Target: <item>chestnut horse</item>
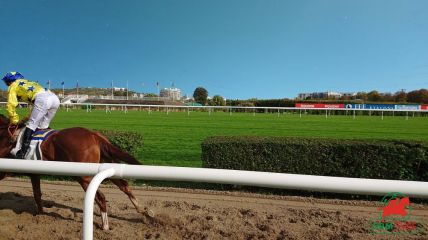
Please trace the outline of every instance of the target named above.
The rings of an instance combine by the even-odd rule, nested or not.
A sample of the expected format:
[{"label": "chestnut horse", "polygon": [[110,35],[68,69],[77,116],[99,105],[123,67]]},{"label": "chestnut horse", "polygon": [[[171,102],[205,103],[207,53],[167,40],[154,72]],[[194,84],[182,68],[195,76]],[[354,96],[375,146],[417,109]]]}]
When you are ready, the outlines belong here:
[{"label": "chestnut horse", "polygon": [[[50,161],[82,162],[93,163],[118,163],[122,161],[129,164],[141,165],[134,157],[115,146],[110,143],[107,138],[96,132],[84,128],[77,127],[60,130],[50,136],[42,142],[41,147],[44,161]],[[5,157],[12,157],[10,152],[15,145],[9,125],[9,119],[0,114],[0,158]],[[137,200],[129,188],[127,181],[120,179],[109,179],[122,191],[127,195],[138,212],[148,217],[153,217],[153,213],[140,208]],[[95,200],[101,211],[102,224],[102,228],[106,230],[109,229],[105,196],[99,189],[96,193]],[[38,209],[38,213],[43,213],[43,207],[41,199],[40,179],[39,175],[31,174],[31,179],[35,201]],[[74,177],[86,192],[92,177]],[[0,173],[0,180],[6,176],[6,173]],[[18,127],[22,127],[25,125],[21,122]]]}]

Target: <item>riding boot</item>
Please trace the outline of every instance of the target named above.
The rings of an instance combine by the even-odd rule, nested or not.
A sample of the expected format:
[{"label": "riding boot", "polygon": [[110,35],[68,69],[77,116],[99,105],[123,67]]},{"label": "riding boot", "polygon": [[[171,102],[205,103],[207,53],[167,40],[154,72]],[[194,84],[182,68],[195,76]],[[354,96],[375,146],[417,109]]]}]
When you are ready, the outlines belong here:
[{"label": "riding boot", "polygon": [[32,136],[32,135],[34,131],[27,127],[26,127],[22,137],[22,144],[21,149],[17,152],[16,157],[19,159],[24,159],[27,152],[29,148]]}]

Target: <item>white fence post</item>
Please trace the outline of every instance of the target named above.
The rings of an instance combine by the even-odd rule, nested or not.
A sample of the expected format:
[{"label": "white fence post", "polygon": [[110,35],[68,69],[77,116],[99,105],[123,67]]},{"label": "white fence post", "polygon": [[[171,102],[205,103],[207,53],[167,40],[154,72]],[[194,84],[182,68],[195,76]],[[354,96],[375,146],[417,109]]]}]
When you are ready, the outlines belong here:
[{"label": "white fence post", "polygon": [[98,188],[102,181],[107,178],[112,177],[115,173],[115,169],[113,168],[109,168],[100,172],[96,175],[95,176],[90,183],[86,191],[84,203],[84,207],[83,228],[83,239],[86,240],[92,240],[93,238],[93,221],[94,199]]}]

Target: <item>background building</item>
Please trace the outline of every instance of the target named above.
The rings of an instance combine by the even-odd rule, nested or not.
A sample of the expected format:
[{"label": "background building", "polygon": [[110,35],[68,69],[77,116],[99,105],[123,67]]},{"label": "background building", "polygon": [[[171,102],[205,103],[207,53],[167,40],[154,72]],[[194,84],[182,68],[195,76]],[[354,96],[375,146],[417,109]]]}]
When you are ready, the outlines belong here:
[{"label": "background building", "polygon": [[304,93],[299,93],[297,98],[301,100],[312,99],[338,99],[342,97],[343,96],[354,96],[357,94],[355,93],[343,93],[328,91],[326,92],[322,92]]},{"label": "background building", "polygon": [[180,100],[182,98],[181,91],[180,89],[176,88],[164,88],[160,90],[160,97],[170,98],[172,100]]}]

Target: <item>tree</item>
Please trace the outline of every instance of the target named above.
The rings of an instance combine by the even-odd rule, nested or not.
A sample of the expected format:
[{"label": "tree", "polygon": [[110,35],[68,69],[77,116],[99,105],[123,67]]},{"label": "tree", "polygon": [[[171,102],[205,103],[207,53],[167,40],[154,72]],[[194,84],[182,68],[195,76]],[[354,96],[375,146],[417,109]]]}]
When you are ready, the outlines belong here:
[{"label": "tree", "polygon": [[358,92],[355,97],[357,98],[355,99],[366,101],[367,99],[367,93],[363,92]]},{"label": "tree", "polygon": [[415,90],[408,93],[407,96],[408,101],[414,103],[424,103],[428,102],[428,90],[426,89],[421,89],[419,90]]},{"label": "tree", "polygon": [[147,93],[149,94],[145,94],[144,97],[158,97],[158,95],[154,93]]},{"label": "tree", "polygon": [[428,103],[428,90],[426,89],[420,89],[419,91],[421,96],[422,102],[423,103]]},{"label": "tree", "polygon": [[407,102],[407,94],[404,90],[400,90],[402,91],[399,91],[394,94],[394,98],[395,102],[399,103],[403,103]]},{"label": "tree", "polygon": [[378,91],[374,90],[370,92],[367,95],[367,97],[368,101],[377,102],[381,102],[383,100],[382,97],[382,96]]},{"label": "tree", "polygon": [[249,107],[253,107],[256,105],[252,102],[248,101],[242,101],[242,103],[241,101],[239,105],[238,103],[238,106]]},{"label": "tree", "polygon": [[205,88],[201,87],[197,87],[194,92],[193,97],[195,100],[197,102],[203,105],[206,105],[208,96],[208,92]]},{"label": "tree", "polygon": [[389,92],[381,94],[383,95],[383,101],[386,102],[394,102],[394,96],[390,93]]},{"label": "tree", "polygon": [[421,98],[418,90],[416,90],[408,92],[407,96],[408,102],[415,103],[419,103],[421,102]]},{"label": "tree", "polygon": [[0,90],[0,101],[7,101],[7,92],[2,90]]},{"label": "tree", "polygon": [[223,97],[219,95],[215,95],[212,100],[214,106],[225,106],[226,102]]}]

